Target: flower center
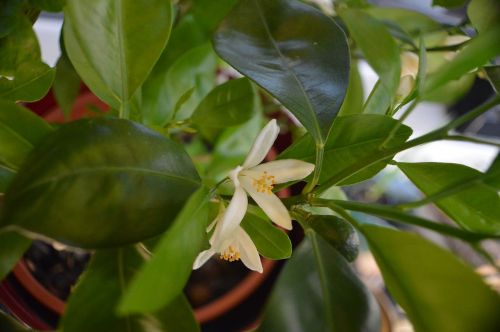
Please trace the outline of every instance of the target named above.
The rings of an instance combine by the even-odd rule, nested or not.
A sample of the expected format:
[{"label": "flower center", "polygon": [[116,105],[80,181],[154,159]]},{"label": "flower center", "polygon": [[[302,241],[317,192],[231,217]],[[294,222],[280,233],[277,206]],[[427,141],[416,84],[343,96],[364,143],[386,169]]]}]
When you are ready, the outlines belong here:
[{"label": "flower center", "polygon": [[268,176],[267,172],[263,172],[262,176],[260,178],[256,179],[254,178],[252,183],[253,187],[257,190],[257,192],[270,194],[271,196],[275,183],[276,185],[275,176],[269,175]]},{"label": "flower center", "polygon": [[229,246],[227,249],[220,253],[220,259],[232,262],[236,261],[240,259],[240,252],[233,246]]}]

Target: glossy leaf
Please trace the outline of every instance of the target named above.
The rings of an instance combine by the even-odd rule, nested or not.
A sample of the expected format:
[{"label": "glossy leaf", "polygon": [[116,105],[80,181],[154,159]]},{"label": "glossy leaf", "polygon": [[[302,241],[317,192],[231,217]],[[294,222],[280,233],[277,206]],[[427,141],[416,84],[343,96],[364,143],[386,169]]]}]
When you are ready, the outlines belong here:
[{"label": "glossy leaf", "polygon": [[92,248],[111,247],[136,242],[159,234],[169,227],[177,213],[191,194],[199,185],[199,178],[190,159],[181,147],[160,135],[140,125],[125,120],[100,118],[92,120],[81,120],[65,125],[38,144],[28,158],[7,191],[5,201],[5,211],[2,222],[53,238],[61,242],[79,247]]},{"label": "glossy leaf", "polygon": [[[0,281],[4,279],[22,257],[25,252],[31,244],[31,240],[21,235],[14,232],[7,232],[3,231],[0,235]],[[0,200],[2,199],[0,195]],[[1,213],[1,206],[0,211]]]},{"label": "glossy leaf", "polygon": [[191,121],[196,124],[201,126],[220,127],[227,127],[237,125],[247,121],[252,117],[254,109],[255,97],[255,91],[250,81],[245,78],[235,80],[231,80],[223,84],[218,86],[209,93],[201,102],[196,109],[191,117]]},{"label": "glossy leaf", "polygon": [[500,297],[482,281],[480,277],[470,268],[452,254],[414,234],[394,230],[371,225],[363,225],[362,228],[389,290],[394,297],[406,312],[416,331],[429,331],[458,332],[479,331],[490,332],[497,331],[500,324],[500,318],[497,311],[500,306]]},{"label": "glossy leaf", "polygon": [[500,24],[499,24],[474,38],[449,62],[444,65],[437,71],[428,77],[424,92],[426,94],[430,93],[437,88],[452,80],[460,78],[471,70],[484,65],[493,57],[500,54]]},{"label": "glossy leaf", "polygon": [[27,109],[12,102],[0,101],[0,165],[5,165],[8,169],[5,171],[13,171],[19,168],[27,155],[40,140],[46,135],[52,131],[50,126],[42,119]]},{"label": "glossy leaf", "polygon": [[207,190],[201,189],[193,194],[177,217],[171,228],[164,234],[154,250],[152,258],[142,267],[132,281],[120,304],[119,309],[120,313],[139,313],[154,312],[164,307],[180,296],[192,270],[193,263],[198,254],[203,250],[206,242],[206,228],[208,224],[209,200],[210,196]]},{"label": "glossy leaf", "polygon": [[[170,121],[175,119],[179,120],[189,118],[202,99],[208,94],[215,84],[216,58],[209,44],[205,44],[188,51],[169,67],[168,71],[161,81],[156,82],[160,85],[156,88],[159,94],[153,109],[144,115],[146,123],[154,125],[163,125]],[[176,115],[174,110],[180,99],[190,90],[194,90],[190,94],[189,98],[183,102]]]},{"label": "glossy leaf", "polygon": [[346,92],[349,73],[349,52],[344,33],[333,20],[308,5],[292,0],[242,0],[221,24],[214,37],[214,46],[219,55],[240,72],[254,81],[276,98],[296,116],[317,142],[323,142],[335,117],[339,110]]},{"label": "glossy leaf", "polygon": [[65,313],[60,324],[60,329],[66,332],[86,332],[90,331],[97,332],[122,331],[147,332],[154,331],[171,332],[184,331],[189,332],[200,331],[186,299],[181,295],[167,307],[153,314],[143,315],[120,316],[116,315],[116,308],[120,299],[134,274],[144,261],[141,255],[132,247],[99,251],[95,254],[85,272],[74,289],[67,305]]},{"label": "glossy leaf", "polygon": [[499,23],[500,19],[500,3],[496,0],[471,0],[468,6],[467,10],[467,14],[473,26],[476,28],[479,33],[485,33]]},{"label": "glossy leaf", "polygon": [[432,201],[442,210],[465,229],[473,231],[494,234],[500,234],[500,199],[497,189],[488,185],[484,180],[496,174],[484,174],[476,170],[460,164],[434,163],[398,163],[398,166],[427,197],[437,197]]},{"label": "glossy leaf", "polygon": [[307,220],[307,225],[313,229],[318,234],[332,246],[341,254],[342,254],[347,261],[351,262],[355,260],[359,251],[359,237],[351,224],[336,216],[328,215],[311,215]]},{"label": "glossy leaf", "polygon": [[257,215],[250,212],[247,212],[241,224],[243,228],[249,235],[256,246],[259,253],[263,256],[275,260],[289,258],[292,253],[292,246],[290,240],[285,232],[273,226],[269,220],[266,220]]},{"label": "glossy leaf", "polygon": [[15,101],[35,101],[43,97],[48,91],[54,78],[54,70],[41,61],[39,45],[36,37],[27,18],[21,16],[18,26],[5,37],[0,39],[0,81],[0,99]]},{"label": "glossy leaf", "polygon": [[56,64],[56,73],[53,87],[54,95],[64,115],[67,117],[71,114],[73,104],[75,101],[80,91],[81,80],[67,56],[67,55],[63,53]]},{"label": "glossy leaf", "polygon": [[106,0],[94,0],[88,1],[68,0],[65,9],[64,41],[68,55],[75,68],[86,84],[102,99],[114,107],[119,103],[127,103],[144,81],[158,59],[168,39],[172,22],[172,11],[170,1],[155,0],[151,1],[123,0],[112,1]]},{"label": "glossy leaf", "polygon": [[[335,121],[325,146],[324,161],[320,179],[320,183],[349,169],[356,171],[365,166],[363,161],[380,154],[381,146],[397,122],[388,116],[363,114],[339,117]],[[304,136],[282,153],[279,157],[281,159],[294,158],[312,162],[314,158],[314,145],[310,137]],[[390,158],[379,162],[343,180],[340,185],[352,184],[372,177],[386,166]],[[393,147],[401,144],[407,140],[411,133],[411,128],[401,125],[386,147]]]},{"label": "glossy leaf", "polygon": [[376,301],[358,278],[345,259],[314,232],[309,231],[307,239],[294,251],[292,257],[287,263],[278,280],[266,309],[262,325],[257,331],[261,332],[288,331],[337,331],[341,332],[378,331],[380,327],[379,309]]},{"label": "glossy leaf", "polygon": [[395,93],[399,83],[400,71],[401,64],[398,46],[383,24],[383,23],[375,19],[368,14],[359,10],[350,9],[340,11],[340,16],[347,26],[351,37],[355,40],[356,44],[362,51],[367,61],[380,78],[381,83],[385,88],[388,95],[392,97]]}]

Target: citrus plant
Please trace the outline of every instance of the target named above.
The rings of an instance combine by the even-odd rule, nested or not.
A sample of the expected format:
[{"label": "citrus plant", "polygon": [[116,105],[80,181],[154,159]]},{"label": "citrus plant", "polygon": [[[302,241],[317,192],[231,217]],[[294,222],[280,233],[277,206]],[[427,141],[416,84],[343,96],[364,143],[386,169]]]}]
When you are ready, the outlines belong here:
[{"label": "citrus plant", "polygon": [[[434,0],[433,6],[466,8],[464,20],[452,25],[415,10],[374,5],[362,0],[336,0],[327,7],[299,0],[44,0],[5,0],[0,6],[0,275],[3,279],[35,239],[45,239],[92,251],[92,259],[73,290],[58,329],[65,332],[136,331],[196,331],[200,330],[183,290],[193,269],[198,269],[210,259],[222,259],[262,273],[261,255],[270,259],[289,259],[270,295],[259,331],[380,331],[380,311],[377,302],[351,265],[358,255],[359,238],[365,238],[391,294],[406,313],[416,331],[499,331],[500,298],[462,258],[407,228],[389,225],[409,225],[464,242],[489,260],[492,256],[482,245],[484,241],[500,239],[500,161],[498,157],[485,172],[461,164],[395,161],[395,155],[421,145],[444,140],[464,141],[498,147],[498,143],[456,133],[456,129],[500,105],[500,70],[494,59],[500,55],[500,4],[494,0]],[[449,104],[459,99],[469,88],[476,76],[489,81],[496,92],[482,104],[426,134],[410,138],[413,129],[402,122],[423,102],[431,100]],[[397,205],[370,203],[345,197],[344,188],[371,179],[390,164],[398,168],[423,194],[421,199]],[[82,81],[111,110],[62,125],[50,124],[27,109],[25,104],[42,99],[51,88],[63,112],[69,116]],[[60,58],[54,69],[43,62],[32,26],[41,11],[64,12]],[[298,128],[292,130],[294,140],[272,161],[263,161],[276,139],[294,121]],[[376,72],[378,80],[365,100],[358,65],[363,60]],[[449,224],[416,215],[415,209],[432,204],[453,222]],[[293,250],[286,231],[301,228],[306,238]],[[377,224],[364,221],[367,214],[393,223]],[[287,110],[293,121],[269,120]],[[287,199],[274,194],[286,188],[295,188]]]}]

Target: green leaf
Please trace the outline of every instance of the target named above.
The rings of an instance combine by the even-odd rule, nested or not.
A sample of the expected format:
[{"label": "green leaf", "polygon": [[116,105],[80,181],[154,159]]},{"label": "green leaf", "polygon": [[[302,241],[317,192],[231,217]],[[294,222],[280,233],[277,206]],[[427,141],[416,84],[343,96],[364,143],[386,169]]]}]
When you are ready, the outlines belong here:
[{"label": "green leaf", "polygon": [[121,106],[121,99],[112,91],[111,87],[107,86],[103,79],[86,57],[83,48],[79,43],[77,37],[70,24],[65,23],[62,30],[64,45],[69,58],[70,58],[71,62],[78,74],[93,93],[110,106],[112,109],[119,110]]},{"label": "green leaf", "polygon": [[476,273],[452,254],[425,240],[417,235],[370,225],[363,225],[362,230],[368,241],[389,290],[408,315],[416,331],[426,331],[459,332],[479,331],[490,332],[497,331],[500,324],[500,318],[497,311],[500,306],[500,297],[484,283]]},{"label": "green leaf", "polygon": [[[425,92],[423,99],[426,101],[436,102],[451,105],[455,103],[469,91],[474,83],[476,76],[474,73],[467,73],[458,79],[450,81],[443,85],[437,88],[432,91],[420,90]],[[425,90],[425,84],[424,87]]]},{"label": "green leaf", "polygon": [[[155,87],[157,94],[152,94],[153,92],[149,91],[149,99],[156,95],[158,99],[150,99],[150,109],[146,108],[144,115],[145,122],[150,125],[163,125],[172,120],[180,120],[189,118],[202,99],[208,94],[215,84],[216,57],[209,44],[204,45],[191,49],[184,54],[173,64],[169,67],[168,71],[161,81],[157,81],[158,86]],[[189,90],[194,88],[188,99],[184,101],[175,115],[174,110],[177,103]]]},{"label": "green leaf", "polygon": [[[0,164],[0,193],[4,193],[11,180],[12,180],[16,172],[12,169]],[[1,194],[0,197],[2,197]]]},{"label": "green leaf", "polygon": [[500,92],[500,65],[496,65],[498,66],[487,66],[483,68],[486,70],[487,76],[497,94],[499,94]]},{"label": "green leaf", "polygon": [[0,101],[0,163],[6,166],[10,172],[17,170],[25,159],[27,155],[40,140],[46,135],[51,132],[51,127],[42,119],[29,110],[12,102],[4,101]]},{"label": "green leaf", "polygon": [[66,0],[29,0],[30,5],[44,11],[54,12],[58,12],[62,11],[66,3]]},{"label": "green leaf", "polygon": [[342,332],[373,331],[378,331],[380,327],[379,309],[376,301],[358,278],[345,259],[315,233],[309,229],[307,238],[293,253],[292,257],[285,266],[271,295],[259,332],[290,331],[338,331]]},{"label": "green leaf", "polygon": [[343,103],[338,115],[341,116],[356,114],[362,113],[363,109],[363,102],[364,98],[363,91],[363,87],[361,77],[358,68],[358,62],[351,62],[350,69],[349,79],[349,83],[346,95]]},{"label": "green leaf", "polygon": [[376,83],[363,107],[363,114],[376,114],[383,115],[387,114],[392,104],[392,99],[391,95],[387,93],[387,88],[383,85],[381,80],[379,79]]},{"label": "green leaf", "polygon": [[208,37],[210,37],[219,24],[227,15],[232,8],[239,0],[222,0],[218,1],[206,0],[197,0],[192,4],[191,12],[198,25],[200,26]]},{"label": "green leaf", "polygon": [[48,91],[54,78],[54,70],[41,61],[39,45],[30,23],[27,18],[22,17],[16,29],[5,37],[0,39],[0,75],[0,99],[15,101],[35,101],[43,97]]},{"label": "green leaf", "polygon": [[135,242],[157,235],[166,230],[187,199],[199,186],[199,178],[189,157],[179,145],[140,125],[127,120],[99,118],[90,120],[81,120],[62,126],[36,146],[7,190],[5,201],[5,211],[2,222],[53,238],[61,242],[79,247],[92,248],[112,247]]},{"label": "green leaf", "polygon": [[454,8],[459,7],[464,5],[465,1],[466,0],[433,0],[432,6],[439,6],[447,8]]},{"label": "green leaf", "polygon": [[492,234],[500,234],[500,199],[497,189],[490,186],[484,181],[488,177],[496,174],[484,174],[476,170],[460,164],[436,163],[398,163],[398,166],[419,189],[428,197],[436,197],[432,200],[436,205],[461,226],[468,230]]},{"label": "green leaf", "polygon": [[359,10],[349,9],[340,11],[340,16],[347,26],[350,34],[363,53],[367,61],[380,78],[381,84],[386,90],[386,94],[392,97],[396,92],[399,82],[401,66],[399,50],[397,45],[393,38],[382,23],[368,14]]},{"label": "green leaf", "polygon": [[250,81],[245,78],[235,80],[231,80],[223,84],[218,86],[209,93],[201,102],[196,109],[191,117],[192,122],[201,126],[220,127],[225,127],[237,125],[247,121],[252,117],[255,106],[255,91]]},{"label": "green leaf", "polygon": [[75,0],[68,0],[65,9],[64,39],[69,58],[83,81],[101,98],[113,107],[118,103],[127,104],[138,88],[144,81],[158,59],[167,42],[172,22],[172,10],[170,1],[155,0],[151,1],[123,0],[112,1],[102,0],[81,1]]},{"label": "green leaf", "polygon": [[[31,244],[31,240],[21,235],[14,232],[2,232],[0,235],[0,280],[3,280],[16,264],[22,257],[25,252]],[[1,195],[0,198],[1,201]]]},{"label": "green leaf", "polygon": [[265,257],[276,260],[288,258],[292,255],[292,246],[289,238],[283,231],[273,226],[269,220],[263,219],[257,215],[250,212],[247,212],[241,224],[243,228],[249,235],[256,246],[259,253]]},{"label": "green leaf", "polygon": [[[347,89],[349,72],[349,52],[345,35],[333,20],[314,8],[297,1],[277,0],[242,0],[233,10],[222,23],[214,36],[214,47],[221,57],[240,72],[254,81],[276,98],[296,116],[317,142],[324,142],[333,120],[340,108]],[[258,59],[258,61],[249,61],[249,59]]]},{"label": "green leaf", "polygon": [[143,265],[132,281],[119,306],[119,312],[124,313],[138,313],[155,312],[175,300],[182,292],[192,270],[193,262],[206,243],[206,227],[208,223],[209,201],[210,196],[207,190],[202,188],[193,194],[177,217],[171,228],[164,234],[154,249],[152,259]]},{"label": "green leaf", "polygon": [[67,56],[67,55],[63,53],[56,64],[56,73],[53,88],[54,95],[64,115],[67,117],[71,114],[73,104],[77,97],[80,91],[81,80]]},{"label": "green leaf", "polygon": [[437,88],[452,80],[458,79],[470,71],[476,68],[484,65],[492,58],[500,53],[500,25],[497,25],[489,29],[484,33],[474,38],[449,62],[440,67],[438,71],[428,77],[427,82],[423,93],[428,94]]},{"label": "green leaf", "polygon": [[215,180],[214,184],[223,178],[226,177],[229,171],[244,161],[250,149],[255,138],[260,131],[263,125],[263,118],[260,111],[250,120],[239,126],[225,129],[219,136],[215,144],[213,154],[213,159],[207,168],[206,173],[207,177]]},{"label": "green leaf", "polygon": [[472,24],[477,30],[480,34],[485,33],[490,29],[497,25],[500,20],[500,3],[496,0],[471,0],[468,6],[467,10],[467,14]]},{"label": "green leaf", "polygon": [[497,153],[497,155],[495,159],[490,166],[486,173],[489,175],[485,180],[486,183],[497,188],[497,190],[500,190],[500,153]]},{"label": "green leaf", "polygon": [[351,262],[355,260],[359,251],[359,237],[351,224],[336,216],[328,215],[311,215],[307,220],[307,226],[311,227],[314,231],[318,234],[332,246],[341,254],[342,254],[347,261]]},{"label": "green leaf", "polygon": [[140,254],[134,248],[127,247],[119,249],[97,251],[85,272],[74,289],[67,305],[66,310],[59,327],[65,332],[107,332],[114,331],[147,332],[154,331],[171,332],[184,331],[189,332],[200,331],[186,299],[181,295],[167,307],[153,314],[143,315],[117,316],[116,309],[119,301],[134,274],[144,261]]},{"label": "green leaf", "polygon": [[[353,174],[341,182],[340,185],[352,184],[372,177],[386,166],[391,158],[378,162],[355,174],[354,172],[365,166],[365,161],[381,154],[382,145],[397,122],[388,116],[369,114],[338,117],[335,121],[325,146],[323,166],[320,179],[321,183],[332,177],[336,176],[349,169],[353,170]],[[304,136],[282,153],[278,158],[282,159],[293,158],[311,162],[314,161],[314,145],[310,136]],[[387,148],[397,146],[405,142],[411,134],[411,128],[401,125],[394,136],[388,143]]]},{"label": "green leaf", "polygon": [[11,31],[15,30],[22,23],[24,19],[22,15],[22,1],[16,0],[2,0],[2,6],[0,6],[0,38],[3,38],[8,35]]},{"label": "green leaf", "polygon": [[[219,22],[228,12],[237,0],[221,0],[217,1],[207,0],[198,0],[191,3],[188,12],[182,16],[177,24],[174,28],[167,46],[155,66],[151,74],[143,85],[143,103],[142,107],[146,122],[151,125],[162,125],[166,122],[165,113],[162,107],[158,107],[158,103],[171,103],[164,95],[165,91],[164,83],[166,74],[173,63],[188,51],[205,43],[210,41],[213,31]],[[210,75],[208,71],[203,75]],[[215,61],[214,67],[211,76],[215,70]]]},{"label": "green leaf", "polygon": [[414,37],[418,37],[421,33],[432,32],[441,29],[441,25],[429,17],[419,12],[403,8],[380,6],[371,6],[363,10],[373,17],[384,22],[393,22],[403,29],[406,33]]}]

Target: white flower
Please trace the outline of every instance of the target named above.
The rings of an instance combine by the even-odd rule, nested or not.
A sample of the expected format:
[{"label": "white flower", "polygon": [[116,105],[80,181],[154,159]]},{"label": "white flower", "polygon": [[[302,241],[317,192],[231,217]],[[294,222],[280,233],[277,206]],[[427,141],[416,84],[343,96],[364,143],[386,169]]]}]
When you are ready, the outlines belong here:
[{"label": "white flower", "polygon": [[418,72],[419,64],[419,60],[418,56],[411,52],[403,52],[401,55],[401,76],[399,85],[396,94],[396,102],[400,102],[404,100],[411,92],[415,84],[415,80]]},{"label": "white flower", "polygon": [[261,131],[254,142],[250,151],[243,165],[237,167],[230,172],[229,177],[233,182],[235,189],[234,195],[225,211],[221,212],[214,222],[217,226],[210,241],[211,248],[199,254],[194,264],[195,269],[204,264],[211,256],[217,252],[221,254],[221,258],[229,260],[236,260],[241,259],[248,268],[261,272],[262,268],[257,250],[250,238],[240,226],[242,220],[246,212],[248,204],[247,193],[254,200],[274,223],[288,230],[292,228],[291,218],[287,209],[281,201],[272,191],[275,184],[283,183],[302,179],[309,175],[314,169],[314,165],[300,160],[290,159],[273,161],[261,164],[279,134],[279,127],[275,120],[271,120]]},{"label": "white flower", "polygon": [[255,245],[249,236],[239,224],[230,236],[226,236],[225,238],[220,237],[220,232],[222,223],[220,222],[225,215],[225,208],[221,202],[221,208],[217,217],[207,229],[208,233],[214,226],[216,227],[214,233],[209,241],[211,246],[210,249],[201,252],[196,259],[193,265],[193,269],[198,269],[215,254],[219,253],[221,259],[231,262],[241,260],[247,268],[262,273],[263,270],[258,251]]}]

